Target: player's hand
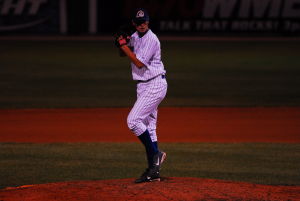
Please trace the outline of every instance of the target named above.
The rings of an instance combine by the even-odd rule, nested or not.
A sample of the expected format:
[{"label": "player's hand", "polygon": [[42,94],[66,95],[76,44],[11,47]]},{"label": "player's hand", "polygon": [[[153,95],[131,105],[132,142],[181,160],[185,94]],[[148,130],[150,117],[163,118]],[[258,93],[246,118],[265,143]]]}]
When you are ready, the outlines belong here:
[{"label": "player's hand", "polygon": [[116,33],[114,34],[115,40],[115,44],[118,48],[127,44],[128,44],[130,40],[130,36],[131,36],[133,32],[134,34],[135,28],[131,25],[133,24],[125,24],[121,26],[120,26]]},{"label": "player's hand", "polygon": [[116,47],[120,48],[121,47],[124,45],[128,45],[126,44],[130,41],[130,37],[129,36],[123,37],[122,35],[118,37],[116,37],[115,43]]}]

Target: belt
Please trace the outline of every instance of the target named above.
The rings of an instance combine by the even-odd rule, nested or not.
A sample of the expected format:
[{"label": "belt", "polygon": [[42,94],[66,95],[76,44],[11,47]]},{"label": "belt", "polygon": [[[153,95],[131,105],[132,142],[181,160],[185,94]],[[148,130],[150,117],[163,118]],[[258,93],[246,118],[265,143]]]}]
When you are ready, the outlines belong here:
[{"label": "belt", "polygon": [[145,83],[150,81],[160,76],[161,76],[162,79],[165,79],[166,77],[166,75],[165,74],[161,74],[159,75],[154,77],[147,80],[137,80],[138,83]]}]

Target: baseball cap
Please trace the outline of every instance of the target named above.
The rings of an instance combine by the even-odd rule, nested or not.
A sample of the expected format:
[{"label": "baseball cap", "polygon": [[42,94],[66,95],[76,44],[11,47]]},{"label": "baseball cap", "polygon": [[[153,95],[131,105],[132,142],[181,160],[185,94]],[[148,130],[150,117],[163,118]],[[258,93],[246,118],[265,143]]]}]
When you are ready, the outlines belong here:
[{"label": "baseball cap", "polygon": [[132,19],[134,23],[138,25],[142,24],[147,21],[149,21],[150,18],[148,13],[147,10],[146,10],[142,8],[138,8],[135,12],[133,17]]}]

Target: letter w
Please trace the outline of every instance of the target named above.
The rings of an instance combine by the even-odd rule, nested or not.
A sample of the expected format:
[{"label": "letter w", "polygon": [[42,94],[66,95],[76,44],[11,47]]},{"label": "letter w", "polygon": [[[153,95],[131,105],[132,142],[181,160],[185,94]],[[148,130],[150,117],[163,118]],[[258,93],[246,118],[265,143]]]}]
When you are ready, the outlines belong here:
[{"label": "letter w", "polygon": [[231,16],[233,12],[235,6],[237,2],[237,0],[206,0],[204,4],[204,8],[203,17],[206,18],[211,18],[215,17],[216,13],[217,15],[219,10],[219,16],[222,18],[227,18]]}]

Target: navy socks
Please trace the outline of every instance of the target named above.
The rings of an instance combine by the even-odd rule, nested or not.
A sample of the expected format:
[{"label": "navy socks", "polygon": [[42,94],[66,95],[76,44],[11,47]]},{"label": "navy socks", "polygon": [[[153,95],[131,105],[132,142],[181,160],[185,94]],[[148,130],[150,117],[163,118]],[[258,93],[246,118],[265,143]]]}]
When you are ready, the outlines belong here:
[{"label": "navy socks", "polygon": [[138,137],[143,144],[144,144],[146,151],[148,163],[148,165],[150,168],[153,164],[153,157],[157,152],[158,154],[158,151],[157,142],[152,142],[151,137],[150,139],[150,135],[147,129],[144,133],[139,136]]},{"label": "navy socks", "polygon": [[160,150],[158,148],[158,144],[156,140],[155,142],[153,142],[154,145],[157,150]]}]

